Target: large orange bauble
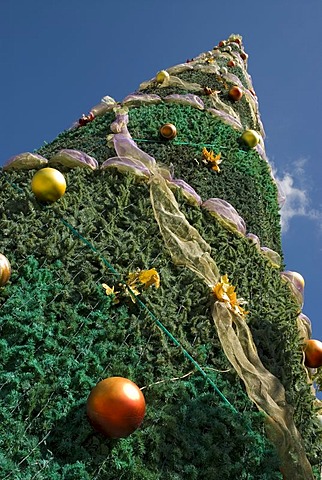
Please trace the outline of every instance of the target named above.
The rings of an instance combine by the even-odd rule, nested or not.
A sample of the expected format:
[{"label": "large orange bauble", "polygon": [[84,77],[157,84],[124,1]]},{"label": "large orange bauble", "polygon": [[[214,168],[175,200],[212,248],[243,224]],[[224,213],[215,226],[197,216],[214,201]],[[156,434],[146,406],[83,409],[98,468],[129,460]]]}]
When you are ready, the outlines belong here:
[{"label": "large orange bauble", "polygon": [[318,340],[310,339],[305,342],[304,352],[305,354],[305,365],[310,368],[318,368],[322,366],[322,342]]},{"label": "large orange bauble", "polygon": [[87,414],[92,425],[96,430],[111,438],[118,438],[127,437],[139,427],[143,420],[145,413],[145,400],[141,391],[137,385],[130,380],[122,377],[110,377],[101,381],[94,387],[89,396],[87,402]]}]

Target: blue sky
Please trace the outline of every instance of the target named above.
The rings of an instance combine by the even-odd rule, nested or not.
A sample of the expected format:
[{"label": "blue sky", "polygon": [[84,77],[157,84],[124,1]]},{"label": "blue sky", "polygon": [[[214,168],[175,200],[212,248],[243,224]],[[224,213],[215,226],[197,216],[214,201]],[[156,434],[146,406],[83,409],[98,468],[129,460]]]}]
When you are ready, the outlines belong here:
[{"label": "blue sky", "polygon": [[320,113],[322,109],[322,0],[271,0],[265,3],[254,0],[207,1],[173,0],[166,2],[148,0],[113,2],[109,0],[28,0],[2,0],[0,8],[1,115],[0,142],[0,166],[12,155],[32,150],[53,139],[107,94],[120,101],[158,71],[181,62],[211,48],[232,33],[241,33],[249,57],[248,66],[259,101],[261,115],[266,133],[266,152],[287,194],[287,201],[282,210],[283,220],[283,247],[287,269],[300,272],[306,280],[304,312],[312,321],[314,338],[322,339],[322,315],[320,305],[322,297],[322,153]]}]

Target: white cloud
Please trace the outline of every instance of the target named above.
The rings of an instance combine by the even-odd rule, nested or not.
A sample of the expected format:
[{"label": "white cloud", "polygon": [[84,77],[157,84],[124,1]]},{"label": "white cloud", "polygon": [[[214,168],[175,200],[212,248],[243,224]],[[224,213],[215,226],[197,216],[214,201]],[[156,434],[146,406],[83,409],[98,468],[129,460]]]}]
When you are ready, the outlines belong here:
[{"label": "white cloud", "polygon": [[281,210],[281,218],[282,232],[284,233],[288,230],[290,222],[293,217],[300,216],[307,216],[308,212],[309,200],[305,191],[298,188],[294,186],[294,180],[290,174],[286,173],[282,179],[276,178],[277,181],[282,192],[285,197],[285,202]]},{"label": "white cloud", "polygon": [[282,178],[277,175],[275,168],[273,172],[279,188],[283,196],[285,196],[285,202],[281,209],[281,219],[282,233],[288,232],[291,220],[296,217],[305,217],[313,221],[317,221],[319,226],[322,230],[322,210],[312,208],[312,202],[309,195],[310,187],[310,180],[306,174],[306,170],[305,167],[308,160],[305,158],[301,158],[294,162],[292,170],[293,174],[286,172]]}]

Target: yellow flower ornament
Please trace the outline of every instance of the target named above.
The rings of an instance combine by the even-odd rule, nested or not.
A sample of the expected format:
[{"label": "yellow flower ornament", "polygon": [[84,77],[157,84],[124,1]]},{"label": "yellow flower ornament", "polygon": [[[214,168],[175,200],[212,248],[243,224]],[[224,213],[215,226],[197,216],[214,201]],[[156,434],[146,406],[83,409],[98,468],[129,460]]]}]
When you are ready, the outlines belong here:
[{"label": "yellow flower ornament", "polygon": [[135,272],[128,275],[127,285],[133,290],[137,289],[138,285],[142,285],[146,288],[153,286],[159,289],[160,283],[160,278],[158,272],[154,268],[147,270],[138,270]]},{"label": "yellow flower ornament", "polygon": [[237,295],[235,291],[235,287],[229,283],[228,276],[224,275],[217,284],[212,287],[212,291],[216,299],[221,302],[224,302],[229,309],[234,313],[243,317],[249,312],[246,311],[240,306],[247,303],[243,298],[237,298]]},{"label": "yellow flower ornament", "polygon": [[148,270],[141,270],[139,269],[135,272],[128,274],[128,278],[125,284],[120,283],[119,286],[122,290],[122,292],[118,291],[114,291],[115,287],[110,287],[106,284],[102,284],[102,287],[105,289],[106,295],[113,295],[115,304],[120,302],[119,295],[120,293],[123,297],[130,297],[135,304],[135,297],[141,294],[139,288],[142,287],[146,289],[151,286],[155,286],[155,288],[159,288],[160,284],[160,277],[156,269],[153,268]]},{"label": "yellow flower ornament", "polygon": [[109,287],[107,284],[103,283],[102,286],[105,290],[107,296],[111,296],[110,295],[114,297],[113,299],[113,303],[115,304],[119,303],[119,300],[117,296],[120,292],[117,292],[116,293],[114,285],[113,287]]},{"label": "yellow flower ornament", "polygon": [[204,162],[206,163],[210,163],[211,165],[212,170],[219,172],[220,172],[219,164],[222,162],[221,155],[221,153],[214,155],[214,153],[211,149],[211,151],[208,151],[204,146],[202,153]]}]

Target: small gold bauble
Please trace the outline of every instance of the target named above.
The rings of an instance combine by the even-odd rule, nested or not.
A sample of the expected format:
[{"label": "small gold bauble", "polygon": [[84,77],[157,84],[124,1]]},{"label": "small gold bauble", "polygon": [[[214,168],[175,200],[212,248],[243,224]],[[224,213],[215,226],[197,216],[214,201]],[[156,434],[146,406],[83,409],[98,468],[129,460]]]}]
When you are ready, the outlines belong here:
[{"label": "small gold bauble", "polygon": [[160,133],[162,137],[168,140],[174,139],[177,134],[176,126],[170,123],[166,123],[168,124],[164,124],[160,129]]},{"label": "small gold bauble", "polygon": [[250,148],[254,148],[260,141],[260,135],[254,130],[245,130],[241,137],[242,142],[247,146]]},{"label": "small gold bauble", "polygon": [[162,70],[157,73],[156,78],[157,83],[161,83],[160,84],[164,82],[164,80],[169,79],[170,75],[169,74],[166,70]]},{"label": "small gold bauble", "polygon": [[0,254],[0,285],[1,287],[5,285],[8,281],[10,277],[11,273],[11,266],[9,260],[2,254]]},{"label": "small gold bauble", "polygon": [[48,167],[40,170],[36,173],[32,179],[31,186],[33,192],[38,200],[48,202],[54,202],[63,196],[65,192],[66,188],[66,183],[65,178],[62,173],[58,170],[53,168]]}]

